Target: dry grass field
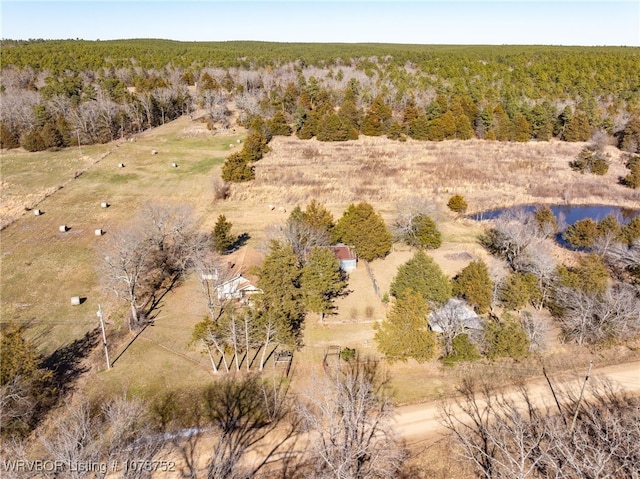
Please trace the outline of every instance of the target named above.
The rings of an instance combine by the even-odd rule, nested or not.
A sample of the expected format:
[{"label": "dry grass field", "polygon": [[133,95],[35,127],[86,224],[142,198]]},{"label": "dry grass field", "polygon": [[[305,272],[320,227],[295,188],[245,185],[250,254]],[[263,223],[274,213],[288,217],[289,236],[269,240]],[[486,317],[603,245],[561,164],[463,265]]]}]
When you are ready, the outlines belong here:
[{"label": "dry grass field", "polygon": [[270,145],[273,151],[256,165],[256,181],[248,188],[241,184],[233,189],[232,200],[263,204],[304,205],[313,197],[326,204],[341,206],[352,202],[369,201],[385,212],[403,200],[424,196],[438,205],[445,205],[451,195],[460,194],[466,198],[473,212],[521,203],[544,203],[603,204],[613,203],[633,207],[640,203],[640,194],[617,184],[617,178],[626,174],[618,151],[610,146],[611,164],[609,172],[603,177],[575,174],[567,165],[586,144],[559,142],[502,143],[478,140],[431,142],[408,141],[398,142],[376,137],[362,137],[358,140],[336,143],[325,143],[314,140],[303,141],[293,137],[275,137]]},{"label": "dry grass field", "polygon": [[[104,289],[96,269],[102,245],[110,233],[132,220],[145,202],[161,200],[192,204],[203,229],[210,230],[219,214],[226,214],[236,234],[249,233],[249,246],[265,252],[269,226],[283,223],[294,205],[305,206],[312,197],[327,205],[337,219],[351,202],[368,201],[390,222],[401,202],[418,198],[429,199],[445,243],[440,249],[429,252],[448,275],[453,276],[475,257],[489,258],[476,241],[482,226],[449,213],[445,206],[452,194],[463,194],[473,211],[529,202],[615,204],[632,207],[640,205],[640,193],[617,185],[617,177],[625,173],[618,151],[610,149],[612,163],[609,173],[603,177],[576,174],[567,166],[584,145],[555,142],[522,144],[475,141],[451,141],[439,143],[399,142],[367,137],[343,143],[324,143],[277,137],[270,143],[271,151],[256,166],[256,181],[232,186],[230,199],[214,202],[212,184],[226,155],[240,147],[241,134],[211,135],[199,124],[183,118],[127,141],[46,153],[2,152],[1,246],[0,313],[2,320],[27,324],[45,355],[77,339],[98,325],[95,312],[101,303],[108,322],[108,335],[120,339],[111,355],[114,359],[131,338],[122,323],[124,308]],[[168,295],[153,326],[148,327],[117,360],[112,371],[105,371],[100,348],[95,350],[89,364],[96,374],[88,375],[85,387],[94,394],[127,390],[148,394],[168,388],[199,384],[212,378],[207,360],[190,346],[192,328],[207,312],[194,279],[189,279]],[[355,347],[363,354],[375,354],[374,322],[384,318],[387,308],[375,294],[362,263],[349,279],[351,294],[337,301],[337,312],[319,325],[317,315],[309,315],[305,332],[305,347],[296,356],[296,369],[304,377],[319,365],[327,345]],[[408,402],[441,395],[451,388],[439,366],[408,363],[393,366],[399,402]],[[386,292],[398,266],[411,257],[413,251],[398,245],[386,259],[372,262],[370,267],[382,293]],[[79,307],[70,304],[71,295],[87,298]],[[99,227],[107,232],[103,238],[93,234]],[[36,217],[29,209],[40,208],[44,214]],[[70,228],[64,233],[58,230],[63,223]],[[104,200],[112,206],[100,208]]]}]

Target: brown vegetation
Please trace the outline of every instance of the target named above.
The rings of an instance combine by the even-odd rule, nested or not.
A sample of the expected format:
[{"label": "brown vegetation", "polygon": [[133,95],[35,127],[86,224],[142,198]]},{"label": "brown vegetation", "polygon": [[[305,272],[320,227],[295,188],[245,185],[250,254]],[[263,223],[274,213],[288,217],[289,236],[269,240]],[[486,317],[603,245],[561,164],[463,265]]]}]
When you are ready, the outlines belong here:
[{"label": "brown vegetation", "polygon": [[326,204],[344,204],[356,201],[368,201],[377,206],[393,204],[416,196],[428,197],[435,203],[444,205],[453,193],[463,195],[469,204],[470,212],[521,203],[612,203],[628,206],[638,205],[639,195],[617,184],[617,178],[626,172],[618,150],[611,149],[612,160],[610,171],[602,177],[578,175],[570,169],[569,163],[585,144],[553,142],[506,143],[477,140],[433,142],[406,141],[398,142],[376,137],[365,137],[342,143],[325,143],[288,137],[275,137],[270,144],[272,151],[256,164],[256,179],[251,185],[233,185],[231,200],[260,203],[297,204],[315,198]]}]

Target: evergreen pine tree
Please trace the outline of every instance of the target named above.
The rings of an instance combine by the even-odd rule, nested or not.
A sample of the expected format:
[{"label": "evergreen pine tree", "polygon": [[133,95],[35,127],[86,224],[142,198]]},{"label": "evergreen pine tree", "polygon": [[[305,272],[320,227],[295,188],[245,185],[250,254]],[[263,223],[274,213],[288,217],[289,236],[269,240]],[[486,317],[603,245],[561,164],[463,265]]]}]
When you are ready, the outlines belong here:
[{"label": "evergreen pine tree", "polygon": [[338,260],[333,252],[327,248],[322,248],[314,247],[309,255],[307,262],[302,269],[300,282],[304,297],[305,304],[307,309],[320,314],[322,319],[324,315],[331,312],[334,308],[333,301],[340,293],[346,285],[346,281]]},{"label": "evergreen pine tree", "polygon": [[390,292],[394,297],[399,298],[409,291],[418,292],[426,301],[444,304],[451,296],[452,291],[450,281],[444,274],[438,265],[433,259],[420,250],[408,261],[399,267],[397,273],[390,286]]},{"label": "evergreen pine tree", "polygon": [[354,247],[358,256],[365,260],[370,261],[374,259],[384,257],[390,252],[392,244],[392,236],[382,218],[373,208],[371,205],[365,202],[362,202],[357,205],[351,204],[343,214],[333,230],[333,235],[336,242],[340,241],[346,244]]},{"label": "evergreen pine tree", "polygon": [[472,262],[464,268],[461,271],[453,280],[452,285],[452,290],[453,294],[464,298],[469,304],[473,306],[477,313],[482,314],[487,313],[491,306],[493,290],[493,282],[490,278],[488,268],[485,262],[480,259]]},{"label": "evergreen pine tree", "polygon": [[512,319],[508,319],[501,321],[485,321],[485,342],[487,349],[486,354],[490,359],[507,358],[511,358],[517,360],[524,358],[528,353],[529,341],[525,331],[521,324]]},{"label": "evergreen pine tree", "polygon": [[385,320],[381,323],[376,325],[376,332],[374,338],[378,346],[379,351],[384,354],[387,360],[391,362],[398,360],[406,362],[410,357],[420,362],[431,359],[435,356],[437,348],[435,333],[428,329],[428,307],[422,295],[409,290],[405,295],[395,301]]},{"label": "evergreen pine tree", "polygon": [[237,239],[234,235],[231,234],[232,223],[228,222],[224,215],[220,215],[218,218],[213,231],[213,245],[215,250],[219,253],[225,253],[233,246]]},{"label": "evergreen pine tree", "polygon": [[391,108],[386,105],[382,96],[379,95],[373,99],[371,106],[367,111],[362,124],[362,134],[369,136],[379,136],[385,134],[392,116]]},{"label": "evergreen pine tree", "polygon": [[563,135],[563,140],[570,142],[581,142],[588,141],[591,137],[591,127],[587,115],[582,111],[577,111],[573,116],[566,124]]},{"label": "evergreen pine tree", "polygon": [[515,117],[513,122],[514,134],[514,140],[518,142],[527,142],[531,139],[532,133],[532,128],[529,122],[526,118],[522,113],[518,113]]},{"label": "evergreen pine tree", "polygon": [[257,298],[257,302],[266,315],[270,315],[276,323],[281,325],[278,335],[281,342],[291,347],[297,347],[301,345],[302,329],[304,318],[304,304],[303,293],[300,285],[301,271],[299,267],[297,258],[290,246],[282,242],[272,241],[270,245],[270,252],[266,257],[262,266],[257,271],[258,278],[257,287],[262,290],[262,294]]},{"label": "evergreen pine tree", "polygon": [[243,156],[241,152],[240,152],[229,155],[226,159],[222,169],[222,179],[226,182],[241,182],[253,180],[255,177],[254,168]]}]

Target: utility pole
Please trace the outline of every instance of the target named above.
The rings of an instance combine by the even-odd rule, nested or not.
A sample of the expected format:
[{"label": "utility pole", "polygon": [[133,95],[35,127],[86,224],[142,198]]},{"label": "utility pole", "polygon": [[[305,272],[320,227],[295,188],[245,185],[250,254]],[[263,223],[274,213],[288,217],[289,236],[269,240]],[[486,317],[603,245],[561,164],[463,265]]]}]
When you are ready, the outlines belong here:
[{"label": "utility pole", "polygon": [[107,366],[107,370],[111,368],[107,344],[105,328],[102,311],[100,305],[98,305],[98,309],[97,316],[99,317],[102,331],[103,340],[103,344],[105,352]]},{"label": "utility pole", "polygon": [[580,405],[584,394],[585,388],[591,372],[592,366],[593,361],[591,359],[589,366],[578,400],[576,405],[574,414],[570,430],[571,435],[572,437]]}]

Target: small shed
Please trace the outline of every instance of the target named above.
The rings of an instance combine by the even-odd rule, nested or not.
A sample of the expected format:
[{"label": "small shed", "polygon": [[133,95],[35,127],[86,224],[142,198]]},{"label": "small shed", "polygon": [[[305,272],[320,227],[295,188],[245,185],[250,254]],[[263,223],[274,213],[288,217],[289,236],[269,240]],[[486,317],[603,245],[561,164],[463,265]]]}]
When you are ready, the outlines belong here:
[{"label": "small shed", "polygon": [[348,272],[356,269],[357,265],[357,256],[354,250],[350,247],[342,243],[337,244],[329,247],[336,256],[340,262],[340,267],[343,271]]}]

